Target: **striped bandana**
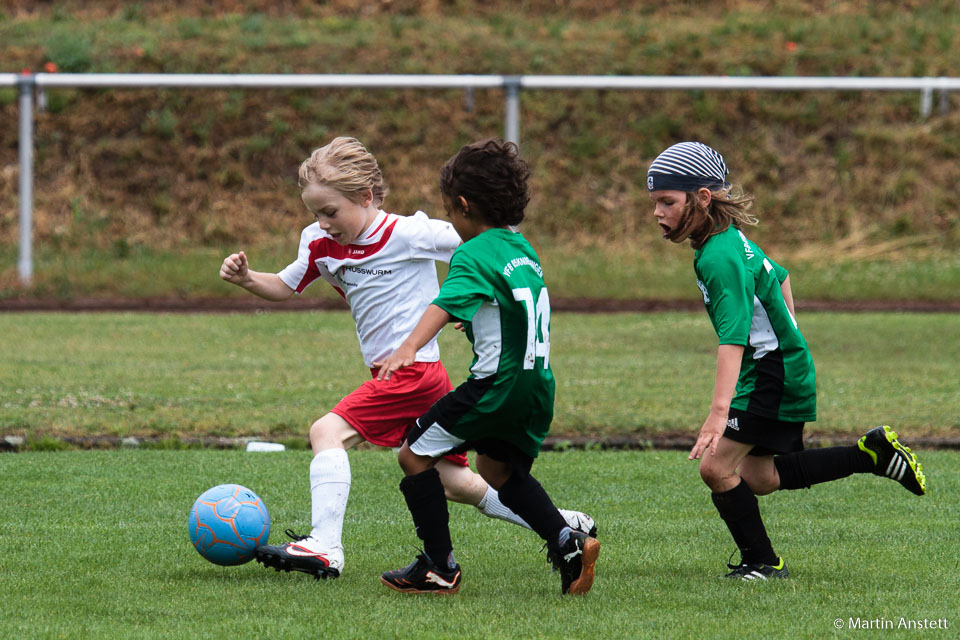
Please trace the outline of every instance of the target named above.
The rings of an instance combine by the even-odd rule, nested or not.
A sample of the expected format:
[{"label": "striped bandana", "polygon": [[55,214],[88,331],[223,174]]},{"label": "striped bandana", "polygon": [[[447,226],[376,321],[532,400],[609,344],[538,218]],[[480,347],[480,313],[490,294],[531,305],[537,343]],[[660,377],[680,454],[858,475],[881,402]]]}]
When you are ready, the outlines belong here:
[{"label": "striped bandana", "polygon": [[647,176],[647,187],[649,191],[668,190],[691,192],[703,187],[713,190],[730,187],[729,183],[724,179],[729,172],[721,154],[708,146],[699,142],[682,142],[673,145],[661,153],[650,165]]}]

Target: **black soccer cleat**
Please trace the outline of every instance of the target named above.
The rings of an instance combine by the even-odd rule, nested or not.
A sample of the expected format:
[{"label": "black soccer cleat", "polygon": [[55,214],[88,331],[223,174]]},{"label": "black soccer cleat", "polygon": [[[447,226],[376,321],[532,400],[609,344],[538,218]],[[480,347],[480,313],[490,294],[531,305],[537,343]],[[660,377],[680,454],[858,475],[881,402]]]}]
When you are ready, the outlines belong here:
[{"label": "black soccer cleat", "polygon": [[891,478],[897,481],[908,490],[917,495],[924,495],[926,491],[926,479],[921,465],[909,448],[899,442],[897,434],[889,426],[883,425],[872,429],[859,439],[858,448],[868,454],[874,462],[874,474]]},{"label": "black soccer cleat", "polygon": [[760,563],[749,563],[743,562],[738,565],[727,564],[728,568],[731,569],[730,573],[726,574],[724,578],[738,579],[746,581],[761,580],[766,580],[770,578],[776,578],[781,579],[789,577],[789,573],[785,565],[784,558],[780,557],[777,565],[771,565]]},{"label": "black soccer cleat", "polygon": [[461,570],[458,564],[451,569],[442,569],[433,563],[425,553],[420,553],[414,562],[404,568],[383,573],[381,577],[381,582],[392,589],[406,593],[455,594],[459,591],[461,580]]},{"label": "black soccer cleat", "polygon": [[579,595],[586,594],[591,588],[595,578],[594,566],[600,551],[600,544],[596,539],[578,531],[572,531],[566,543],[559,547],[548,549],[547,558],[561,575],[561,594]]},{"label": "black soccer cleat", "polygon": [[307,545],[299,543],[307,540],[310,536],[299,536],[288,528],[285,533],[295,541],[278,546],[268,545],[258,546],[255,550],[255,560],[267,567],[273,568],[277,571],[298,571],[312,575],[317,579],[339,578],[340,574],[340,569],[332,563],[329,553],[319,552]]}]

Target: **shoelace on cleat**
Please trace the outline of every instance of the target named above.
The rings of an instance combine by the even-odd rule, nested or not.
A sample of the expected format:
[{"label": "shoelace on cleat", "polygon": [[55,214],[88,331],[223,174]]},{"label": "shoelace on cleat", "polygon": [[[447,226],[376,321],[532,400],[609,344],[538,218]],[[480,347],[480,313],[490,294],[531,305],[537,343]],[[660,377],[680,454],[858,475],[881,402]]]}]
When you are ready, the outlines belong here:
[{"label": "shoelace on cleat", "polygon": [[741,554],[741,562],[738,564],[731,564],[730,562],[737,553],[738,553],[739,549],[735,548],[728,559],[727,564],[728,569],[735,570],[739,569],[747,563],[744,563]]},{"label": "shoelace on cleat", "polygon": [[539,552],[542,553],[547,548],[546,557],[546,561],[552,565],[552,571],[555,572],[560,569],[560,561],[559,556],[555,556],[552,550],[548,548],[548,543],[544,542]]},{"label": "shoelace on cleat", "polygon": [[303,536],[296,534],[293,530],[288,528],[284,533],[295,542],[299,542],[306,539],[310,537],[310,534]]}]

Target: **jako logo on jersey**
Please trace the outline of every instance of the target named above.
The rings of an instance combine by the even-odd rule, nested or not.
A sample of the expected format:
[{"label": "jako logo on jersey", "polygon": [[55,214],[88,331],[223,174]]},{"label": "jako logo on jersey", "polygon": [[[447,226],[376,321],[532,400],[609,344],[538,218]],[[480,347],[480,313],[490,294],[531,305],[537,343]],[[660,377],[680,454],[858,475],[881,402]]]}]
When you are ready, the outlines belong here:
[{"label": "jako logo on jersey", "polygon": [[754,258],[754,254],[749,244],[748,240],[742,232],[738,230],[739,235],[743,242],[744,247],[744,251],[748,260]]},{"label": "jako logo on jersey", "polygon": [[348,251],[348,253],[353,254],[364,254],[365,252],[363,249],[351,248]]},{"label": "jako logo on jersey", "polygon": [[710,304],[710,298],[707,289],[705,285],[701,280],[697,279],[697,285],[701,292],[704,300],[704,304]]},{"label": "jako logo on jersey", "polygon": [[734,417],[727,420],[727,428],[734,430],[739,431],[738,418]]}]

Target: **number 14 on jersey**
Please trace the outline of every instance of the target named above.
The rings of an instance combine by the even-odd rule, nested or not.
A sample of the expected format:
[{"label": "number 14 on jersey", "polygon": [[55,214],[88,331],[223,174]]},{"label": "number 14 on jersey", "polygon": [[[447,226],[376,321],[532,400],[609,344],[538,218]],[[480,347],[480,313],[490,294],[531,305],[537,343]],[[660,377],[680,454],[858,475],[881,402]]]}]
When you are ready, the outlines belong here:
[{"label": "number 14 on jersey", "polygon": [[541,288],[535,303],[531,289],[526,287],[512,289],[514,299],[524,303],[527,313],[527,339],[523,365],[524,369],[534,369],[536,358],[543,358],[543,369],[549,368],[549,352],[550,348],[549,339],[550,304],[546,287]]}]

